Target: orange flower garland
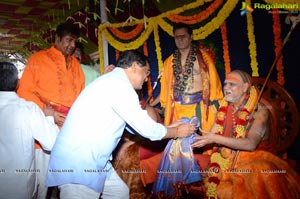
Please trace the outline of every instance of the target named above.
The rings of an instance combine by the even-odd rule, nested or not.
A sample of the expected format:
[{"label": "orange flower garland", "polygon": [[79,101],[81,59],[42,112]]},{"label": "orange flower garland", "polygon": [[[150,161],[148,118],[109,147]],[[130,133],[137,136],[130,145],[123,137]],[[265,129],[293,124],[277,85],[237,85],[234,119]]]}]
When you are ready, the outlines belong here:
[{"label": "orange flower garland", "polygon": [[230,62],[229,49],[228,45],[227,32],[226,22],[224,20],[224,23],[220,26],[221,30],[222,41],[223,51],[223,56],[225,68],[225,74],[227,74],[231,71]]},{"label": "orange flower garland", "polygon": [[[279,13],[277,12],[272,12],[273,24],[274,41],[275,47],[275,56],[277,57],[282,52],[280,52],[282,48],[282,43],[280,37],[281,33],[280,22]],[[277,75],[277,82],[281,85],[283,86],[285,82],[283,71],[284,68],[282,62],[282,56],[280,56],[276,64],[276,68],[278,72]]]},{"label": "orange flower garland", "polygon": [[171,21],[177,23],[183,23],[191,25],[202,22],[204,20],[208,18],[211,14],[217,10],[217,8],[221,6],[223,2],[223,0],[216,0],[208,7],[203,11],[202,11],[197,14],[190,16],[182,16],[178,14],[172,14],[166,17]]},{"label": "orange flower garland", "polygon": [[[148,96],[151,96],[153,92],[151,81],[151,77],[150,75],[146,78],[148,78],[147,81],[147,88]],[[143,45],[143,49],[144,55],[148,57],[148,51],[147,42],[145,41]],[[150,102],[153,101],[153,97],[152,99],[151,97]]]},{"label": "orange flower garland", "polygon": [[117,61],[119,58],[119,54],[120,54],[119,50],[115,49],[115,56]]},{"label": "orange flower garland", "polygon": [[142,23],[138,24],[137,24],[135,28],[132,30],[128,32],[124,32],[119,30],[118,28],[112,27],[108,27],[108,28],[113,35],[118,38],[124,40],[130,40],[134,38],[139,34],[141,33],[144,27],[144,24]]},{"label": "orange flower garland", "polygon": [[[136,27],[130,34],[128,34],[118,30],[118,28],[124,27],[124,23],[112,23],[114,24],[106,23],[100,24],[98,27],[98,40],[100,67],[101,75],[104,70],[104,53],[102,46],[102,39],[104,39],[113,47],[121,51],[132,49],[136,49],[142,46],[152,32],[154,33],[155,46],[158,63],[158,71],[162,71],[163,66],[160,43],[159,39],[158,28],[159,27],[173,37],[172,26],[165,20],[169,15],[178,14],[188,10],[194,9],[198,7],[207,3],[210,3],[206,10],[199,13],[211,13],[217,7],[217,3],[222,1],[218,0],[209,2],[206,0],[198,0],[173,10],[165,12],[158,16],[145,19],[148,27],[139,33],[139,28]],[[214,31],[222,24],[239,2],[238,0],[229,0],[222,4],[222,8],[214,11],[219,13],[204,25],[197,29],[193,29],[193,34],[194,40],[200,40],[205,38]],[[139,20],[133,21],[126,23],[126,26],[137,26],[140,24],[144,25],[145,21],[143,18]],[[195,15],[203,18],[211,15],[208,14]],[[123,35],[121,39],[117,35],[114,34],[118,32]],[[118,37],[121,41],[123,37],[123,42],[118,41]],[[125,38],[133,38],[129,40],[125,40]],[[186,20],[190,19],[187,16]],[[112,26],[116,29],[111,29]],[[191,18],[195,23],[195,20]]]},{"label": "orange flower garland", "polygon": [[[222,147],[220,151],[218,147],[214,147],[212,151],[211,159],[210,164],[208,175],[208,181],[206,193],[206,197],[210,199],[217,199],[217,187],[219,184],[222,177],[222,172],[225,172],[228,168],[230,161],[231,152],[230,148]],[[240,111],[234,129],[233,137],[238,138],[246,138],[246,128],[249,120],[249,116],[255,107],[257,101],[258,93],[255,87],[253,85],[250,90],[250,94],[246,97],[246,101],[244,106],[240,108]],[[217,132],[219,135],[223,135],[225,126],[226,115],[228,108],[228,102],[223,99],[220,104],[220,107],[216,116]]]}]

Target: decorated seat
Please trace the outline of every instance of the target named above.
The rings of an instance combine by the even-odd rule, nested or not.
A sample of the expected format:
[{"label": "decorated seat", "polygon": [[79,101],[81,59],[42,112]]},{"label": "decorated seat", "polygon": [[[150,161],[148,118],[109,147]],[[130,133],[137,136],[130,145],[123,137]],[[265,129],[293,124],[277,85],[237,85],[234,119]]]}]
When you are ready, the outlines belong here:
[{"label": "decorated seat", "polygon": [[[288,92],[280,85],[278,83],[269,80],[266,85],[263,92],[262,96],[261,101],[270,111],[271,117],[269,128],[269,134],[268,138],[259,145],[258,149],[265,150],[269,151],[281,157],[291,145],[292,145],[296,138],[299,130],[299,115],[298,108],[295,102]],[[252,80],[254,85],[260,90],[264,84],[265,78],[257,77],[253,77]]]},{"label": "decorated seat", "polygon": [[[285,153],[287,149],[294,141],[296,139],[299,128],[299,114],[297,106],[293,99],[283,87],[273,81],[269,81],[265,87],[262,95],[261,102],[269,109],[270,113],[269,134],[258,147],[259,150],[265,150],[273,153],[280,157]],[[144,147],[140,147],[144,145],[140,143],[136,143],[127,148],[125,155],[126,156],[125,160],[119,161],[114,161],[116,169],[123,180],[126,182],[130,189],[131,193],[131,198],[143,198],[148,194],[145,194],[143,186],[139,177],[140,172],[145,172],[139,168],[141,159],[147,159],[151,155],[158,154],[151,152],[150,148]],[[260,90],[264,84],[265,78],[255,77],[253,79],[253,84]],[[195,186],[194,190],[190,190],[190,193],[195,194],[202,198],[203,195],[201,187]],[[148,147],[156,145],[152,144],[148,142]],[[162,147],[159,151],[163,151]],[[123,172],[128,171],[130,172]]]}]

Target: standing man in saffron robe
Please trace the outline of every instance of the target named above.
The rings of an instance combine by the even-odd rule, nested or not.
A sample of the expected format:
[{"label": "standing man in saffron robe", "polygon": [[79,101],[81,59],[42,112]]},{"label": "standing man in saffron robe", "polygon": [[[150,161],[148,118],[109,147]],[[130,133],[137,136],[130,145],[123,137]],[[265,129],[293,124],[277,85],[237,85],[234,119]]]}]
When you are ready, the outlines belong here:
[{"label": "standing man in saffron robe", "polygon": [[[62,126],[68,110],[84,87],[84,75],[79,62],[71,55],[75,48],[75,42],[80,35],[80,31],[77,27],[67,23],[63,23],[57,26],[54,45],[47,49],[37,52],[30,56],[25,68],[24,72],[20,80],[18,91],[18,95],[26,100],[35,102],[42,110],[45,105],[50,105],[55,109],[54,118],[55,122],[58,126]],[[38,192],[38,198],[45,198],[47,193],[47,188],[45,184],[46,173],[49,160],[49,154],[41,149],[38,143],[36,145],[36,160],[37,168],[41,171],[38,175],[38,181],[39,185]]]},{"label": "standing man in saffron robe", "polygon": [[200,50],[193,42],[192,30],[187,24],[174,24],[173,30],[175,42],[177,48],[172,55],[167,58],[164,63],[164,72],[161,79],[160,104],[165,110],[165,115],[164,124],[167,125],[173,121],[179,120],[182,117],[186,117],[190,118],[193,116],[198,116],[201,122],[202,128],[209,130],[214,121],[216,110],[217,100],[222,99],[223,95],[221,82],[213,61],[206,51]]},{"label": "standing man in saffron robe", "polygon": [[[173,30],[175,42],[177,49],[165,60],[164,65],[163,74],[161,78],[161,89],[159,97],[161,105],[164,109],[164,124],[167,125],[184,117],[190,118],[194,116],[199,117],[201,129],[209,130],[213,124],[218,107],[218,101],[223,98],[222,86],[214,63],[211,57],[204,50],[200,50],[193,42],[192,30],[189,25],[180,23],[174,25]],[[160,153],[149,158],[140,161],[141,170],[142,169],[149,171],[141,174],[144,185],[154,182],[156,176],[159,163],[164,153]]]}]

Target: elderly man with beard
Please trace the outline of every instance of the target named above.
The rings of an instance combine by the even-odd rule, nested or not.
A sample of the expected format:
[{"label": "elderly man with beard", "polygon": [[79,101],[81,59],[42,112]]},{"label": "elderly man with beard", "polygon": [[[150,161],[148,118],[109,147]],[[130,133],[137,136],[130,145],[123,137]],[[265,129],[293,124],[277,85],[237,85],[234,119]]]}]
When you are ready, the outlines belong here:
[{"label": "elderly man with beard", "polygon": [[206,131],[201,129],[202,135],[195,137],[196,141],[192,145],[192,147],[203,147],[212,143],[213,147],[209,165],[207,169],[207,175],[204,180],[206,193],[208,198],[281,198],[299,198],[300,194],[299,177],[296,172],[291,169],[286,162],[271,153],[265,151],[257,150],[260,143],[267,134],[267,128],[269,117],[269,111],[263,104],[257,103],[258,93],[255,87],[251,85],[251,77],[245,72],[239,70],[235,70],[226,75],[223,90],[225,97],[221,102],[219,107],[214,125],[210,131]]}]

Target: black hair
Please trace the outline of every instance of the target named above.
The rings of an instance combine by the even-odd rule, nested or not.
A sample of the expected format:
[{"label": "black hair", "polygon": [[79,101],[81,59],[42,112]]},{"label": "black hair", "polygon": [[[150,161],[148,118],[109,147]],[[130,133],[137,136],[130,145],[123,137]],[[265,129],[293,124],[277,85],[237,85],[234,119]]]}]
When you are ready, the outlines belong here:
[{"label": "black hair", "polygon": [[150,64],[150,62],[148,58],[143,54],[136,50],[130,50],[122,52],[116,64],[116,67],[124,68],[128,68],[132,66],[133,62],[137,62],[137,63],[140,67],[144,67],[148,64],[146,63]]},{"label": "black hair", "polygon": [[67,35],[73,35],[77,37],[77,39],[80,35],[80,29],[75,25],[68,23],[62,23],[58,25],[56,29],[56,34],[60,39]]},{"label": "black hair", "polygon": [[82,45],[83,44],[78,41],[76,41],[75,44],[75,49],[79,49],[79,50],[81,53],[82,56],[84,53],[84,46]]},{"label": "black hair", "polygon": [[185,28],[190,36],[191,34],[192,36],[192,31],[193,31],[191,27],[189,27],[191,26],[183,23],[177,23],[173,25],[173,32],[174,34],[177,29]]},{"label": "black hair", "polygon": [[18,71],[15,65],[9,62],[0,62],[0,91],[15,91],[17,87],[18,83]]}]

